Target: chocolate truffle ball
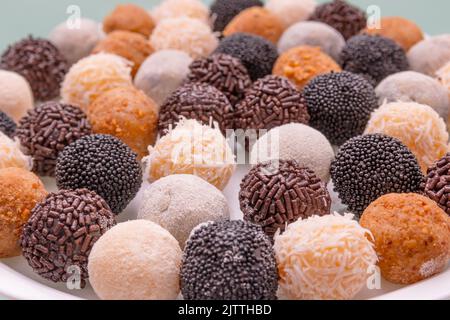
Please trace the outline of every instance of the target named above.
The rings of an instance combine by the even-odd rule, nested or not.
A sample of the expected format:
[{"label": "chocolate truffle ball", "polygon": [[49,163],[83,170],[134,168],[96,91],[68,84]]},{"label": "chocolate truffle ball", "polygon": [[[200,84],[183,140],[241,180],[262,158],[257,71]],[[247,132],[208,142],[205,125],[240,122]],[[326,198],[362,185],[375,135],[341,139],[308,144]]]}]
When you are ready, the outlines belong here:
[{"label": "chocolate truffle ball", "polygon": [[195,60],[189,67],[190,71],[187,78],[187,81],[196,82],[202,82],[212,85],[226,95],[228,99],[233,106],[243,97],[245,90],[249,88],[252,83],[247,70],[238,59],[226,54],[214,54],[209,57]]},{"label": "chocolate truffle ball", "polygon": [[21,75],[29,82],[35,99],[43,101],[49,100],[55,98],[59,95],[60,86],[68,69],[68,64],[65,58],[55,46],[47,40],[38,38],[34,38],[30,37],[22,40],[8,47],[2,55],[0,63],[0,69],[3,69],[16,72]]},{"label": "chocolate truffle ball", "polygon": [[180,278],[182,296],[186,300],[276,300],[277,283],[278,277],[276,262],[271,242],[259,226],[243,221],[224,221],[222,222],[212,222],[199,225],[192,233],[188,241],[183,255]]},{"label": "chocolate truffle ball", "polygon": [[346,45],[341,53],[340,60],[343,69],[347,71],[362,75],[367,79],[375,86],[379,84],[383,79],[392,74],[399,72],[409,70],[409,64],[403,49],[392,40],[381,36],[373,36],[364,34],[355,36],[348,40]]},{"label": "chocolate truffle ball", "polygon": [[378,105],[376,95],[374,89],[369,82],[365,80],[362,76],[347,72],[340,72],[321,75],[315,78],[305,87],[304,94],[309,113],[311,117],[310,124],[315,128],[320,131],[329,139],[332,144],[340,145],[349,139],[357,135],[362,134],[370,117],[371,112],[376,109]]},{"label": "chocolate truffle ball", "polygon": [[302,93],[296,89],[293,84],[283,77],[269,75],[253,83],[251,88],[246,91],[244,98],[236,105],[235,112],[235,127],[238,129],[271,129],[278,126],[292,122],[308,124],[310,118],[305,103]]},{"label": "chocolate truffle ball", "polygon": [[15,135],[16,127],[16,123],[5,113],[1,111],[0,112],[0,131],[7,135],[7,136],[11,138]]},{"label": "chocolate truffle ball", "polygon": [[310,16],[310,20],[322,22],[327,24],[339,31],[343,35],[346,40],[357,34],[366,27],[367,20],[365,12],[343,0],[335,0],[331,2],[322,4],[316,7],[314,13]]},{"label": "chocolate truffle ball", "polygon": [[234,129],[233,114],[233,108],[224,94],[214,87],[205,83],[187,83],[174,92],[164,103],[160,109],[158,127],[159,134],[163,137],[171,128],[175,128],[175,124],[183,117],[197,120],[203,124],[207,124],[217,122],[221,131],[225,134],[227,129]]},{"label": "chocolate truffle ball", "polygon": [[428,168],[426,177],[423,186],[426,195],[433,200],[450,216],[450,153],[448,153]]},{"label": "chocolate truffle ball", "polygon": [[106,33],[109,33],[116,30],[123,30],[132,32],[139,33],[147,37],[150,36],[155,26],[155,23],[152,18],[145,9],[133,4],[122,4],[124,5],[119,5],[104,19],[103,24],[103,28]]},{"label": "chocolate truffle ball", "polygon": [[254,81],[267,75],[271,74],[272,69],[275,62],[278,57],[277,49],[272,43],[259,36],[242,33],[237,33],[225,38],[220,42],[218,47],[215,51],[215,53],[221,53],[228,54],[240,60],[247,69],[252,80]]},{"label": "chocolate truffle ball", "polygon": [[50,194],[32,210],[30,218],[24,227],[20,240],[20,244],[25,258],[34,271],[43,277],[54,282],[65,282],[77,271],[83,283],[88,277],[87,265],[89,254],[95,242],[109,229],[116,224],[114,216],[109,207],[103,199],[95,193],[86,189],[78,189],[76,190],[63,190]]},{"label": "chocolate truffle ball", "polygon": [[18,122],[26,113],[30,109],[34,108],[34,102],[32,90],[28,82],[24,77],[17,73],[4,70],[0,70],[0,110],[4,112],[15,121]]},{"label": "chocolate truffle ball", "polygon": [[96,134],[83,137],[66,147],[58,156],[55,173],[57,185],[59,189],[74,189],[85,188],[95,192],[105,200],[115,214],[121,213],[138,192],[142,182],[142,171],[136,155],[131,149],[118,139],[109,135]]},{"label": "chocolate truffle ball", "polygon": [[33,171],[42,176],[53,176],[58,155],[65,147],[83,136],[91,134],[91,127],[84,112],[78,107],[66,104],[55,102],[47,102],[29,111],[26,116],[20,120],[16,135],[19,139],[23,148],[25,154],[31,156],[33,160]]},{"label": "chocolate truffle ball", "polygon": [[223,31],[232,19],[242,11],[248,8],[256,6],[263,6],[262,1],[258,0],[215,0],[212,4],[210,8],[211,12],[211,16],[213,23],[213,31]]},{"label": "chocolate truffle ball", "polygon": [[280,160],[261,163],[252,168],[249,173],[245,176],[240,185],[239,200],[241,209],[244,215],[244,220],[252,222],[261,226],[266,234],[272,238],[279,229],[282,233],[288,224],[293,222],[299,219],[303,219],[313,215],[325,215],[330,213],[331,199],[326,186],[326,182],[322,182],[318,176],[311,169],[304,167],[300,167],[296,161],[290,160]]},{"label": "chocolate truffle ball", "polygon": [[360,216],[367,206],[373,201],[384,194],[393,193],[419,192],[423,176],[416,158],[408,148],[395,138],[380,134],[369,134],[352,138],[341,147],[331,165],[331,176],[335,187],[334,190],[339,193],[339,197],[351,212]]},{"label": "chocolate truffle ball", "polygon": [[418,43],[409,50],[407,56],[409,62],[412,70],[434,77],[436,72],[448,62],[450,61],[450,34],[443,34],[441,35],[433,36],[423,40]]}]

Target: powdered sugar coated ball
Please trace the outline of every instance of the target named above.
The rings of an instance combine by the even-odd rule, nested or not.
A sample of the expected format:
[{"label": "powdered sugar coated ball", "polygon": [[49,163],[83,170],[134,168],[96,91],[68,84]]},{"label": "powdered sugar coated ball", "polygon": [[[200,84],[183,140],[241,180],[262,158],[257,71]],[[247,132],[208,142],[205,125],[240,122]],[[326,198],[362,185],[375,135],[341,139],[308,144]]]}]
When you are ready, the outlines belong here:
[{"label": "powdered sugar coated ball", "polygon": [[267,9],[271,11],[279,17],[286,27],[288,27],[297,22],[305,20],[313,13],[316,6],[317,5],[315,0],[268,0],[265,6]]},{"label": "powdered sugar coated ball", "polygon": [[408,51],[407,56],[412,70],[426,74],[430,76],[434,76],[436,71],[445,65],[450,59],[450,33],[441,35],[430,37],[419,42]]},{"label": "powdered sugar coated ball", "polygon": [[156,7],[150,12],[155,21],[158,23],[166,19],[172,18],[185,17],[196,19],[205,23],[209,23],[209,10],[207,6],[198,0],[164,0]]},{"label": "powdered sugar coated ball", "polygon": [[21,117],[25,115],[27,111],[33,107],[34,100],[30,85],[24,77],[14,72],[4,70],[0,70],[0,110],[5,113],[17,122]]},{"label": "powdered sugar coated ball", "polygon": [[440,82],[448,91],[449,98],[450,100],[450,60],[445,66],[438,70],[437,75]]}]

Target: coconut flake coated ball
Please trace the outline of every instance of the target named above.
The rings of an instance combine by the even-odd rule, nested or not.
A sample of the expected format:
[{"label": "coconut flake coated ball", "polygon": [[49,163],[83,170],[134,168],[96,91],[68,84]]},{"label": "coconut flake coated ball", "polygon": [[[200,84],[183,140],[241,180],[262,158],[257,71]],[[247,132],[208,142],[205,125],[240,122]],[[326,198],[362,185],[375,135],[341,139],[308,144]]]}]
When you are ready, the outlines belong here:
[{"label": "coconut flake coated ball", "polygon": [[278,266],[278,272],[280,276],[278,296],[282,299],[315,300],[341,300],[353,298],[365,285],[369,275],[368,271],[377,263],[377,256],[371,241],[372,237],[370,231],[361,227],[351,214],[335,214],[323,216],[314,216],[304,220],[300,220],[289,225],[284,233],[275,237],[274,248]]},{"label": "coconut flake coated ball", "polygon": [[300,166],[312,169],[323,182],[328,182],[330,177],[330,167],[331,163],[334,158],[334,152],[332,146],[323,134],[316,130],[304,124],[291,123],[274,128],[258,139],[251,151],[250,158],[251,164],[255,164],[277,159],[286,160],[295,160]]},{"label": "coconut flake coated ball", "polygon": [[4,70],[0,70],[0,110],[7,114],[10,117],[17,122],[25,115],[28,110],[33,108],[34,104],[33,94],[30,86],[26,79],[17,73]]},{"label": "coconut flake coated ball", "polygon": [[11,167],[15,167],[20,168],[27,170],[31,170],[32,166],[32,161],[31,157],[26,156],[21,150],[20,143],[18,139],[13,140],[7,136],[2,132],[0,132],[0,169]]},{"label": "coconut flake coated ball", "polygon": [[265,5],[266,8],[277,16],[281,21],[286,28],[298,22],[308,19],[310,15],[314,12],[317,4],[315,0],[268,0]]},{"label": "coconut flake coated ball", "polygon": [[2,111],[0,111],[0,131],[10,138],[14,137],[17,126],[15,122],[8,115]]},{"label": "coconut flake coated ball", "polygon": [[182,252],[175,238],[167,231],[153,222],[142,220],[136,220],[118,224],[107,232],[95,243],[89,256],[88,270],[90,282],[95,292],[101,299],[108,300],[172,300],[177,298],[179,291],[179,269],[181,264]]},{"label": "coconut flake coated ball", "polygon": [[160,106],[170,94],[174,92],[183,82],[189,72],[189,67],[193,60],[188,54],[182,51],[174,50],[161,50],[151,55],[144,61],[134,79],[134,85],[139,89],[143,91]]},{"label": "coconut flake coated ball", "polygon": [[330,56],[336,61],[338,61],[340,53],[345,45],[345,41],[341,34],[336,30],[328,25],[320,22],[310,21],[301,22],[295,23],[284,32],[278,43],[278,52],[281,54],[286,51],[295,47],[302,46],[307,46],[320,47],[322,51]]},{"label": "coconut flake coated ball", "polygon": [[106,53],[99,53],[85,58],[73,65],[67,74],[62,85],[61,94],[63,102],[78,106],[85,112],[87,107],[99,96],[106,91],[118,87],[132,85],[131,68],[131,62],[117,55]]},{"label": "coconut flake coated ball", "polygon": [[417,158],[423,173],[426,173],[427,168],[432,165],[435,161],[443,157],[448,150],[448,144],[449,136],[445,123],[439,115],[429,106],[411,102],[395,102],[383,105],[372,114],[365,131],[366,134],[375,133],[380,133],[397,138],[411,150]]},{"label": "coconut flake coated ball", "polygon": [[432,276],[443,271],[446,267],[450,258],[450,219],[433,201],[421,195],[412,193],[408,194],[387,194],[374,201],[364,212],[360,221],[361,226],[370,230],[374,238],[375,249],[379,257],[378,265],[384,278],[391,282],[401,284],[412,284]]},{"label": "coconut flake coated ball", "polygon": [[49,34],[49,40],[57,47],[67,60],[68,64],[71,65],[90,54],[99,41],[104,38],[105,34],[102,30],[101,24],[95,21],[89,19],[81,18],[78,25],[73,26],[66,21],[63,22],[55,27]]},{"label": "coconut flake coated ball", "polygon": [[194,175],[182,174],[175,174],[157,180],[144,190],[141,204],[138,213],[138,218],[148,220],[157,223],[170,232],[178,241],[182,249],[192,230],[199,224],[210,221],[216,221],[229,220],[229,210],[226,198],[221,191],[204,180]]},{"label": "coconut flake coated ball", "polygon": [[407,56],[412,70],[432,76],[435,76],[436,71],[445,65],[450,59],[450,34],[444,34],[427,38],[419,42],[408,51]]},{"label": "coconut flake coated ball", "polygon": [[215,0],[211,5],[210,9],[211,11],[211,19],[213,23],[213,30],[219,32],[223,31],[230,21],[237,15],[242,11],[248,8],[256,6],[262,7],[263,5],[262,1],[258,0]]},{"label": "coconut flake coated ball", "polygon": [[121,30],[139,33],[147,37],[150,36],[155,26],[155,23],[152,18],[145,9],[133,4],[122,4],[124,5],[119,5],[104,19],[103,24],[103,30],[107,33],[117,30]]},{"label": "coconut flake coated ball", "polygon": [[209,25],[209,10],[207,6],[198,0],[164,0],[157,6],[151,10],[151,15],[157,24],[166,19],[174,18],[185,17],[196,19],[205,23]]},{"label": "coconut flake coated ball", "polygon": [[37,176],[30,172],[21,168],[2,168],[0,171],[0,186],[1,190],[0,195],[0,258],[6,258],[16,256],[20,254],[20,250],[19,241],[22,229],[30,216],[31,211],[35,206],[39,202],[45,197],[47,193],[42,182]]},{"label": "coconut flake coated ball", "polygon": [[160,22],[156,27],[150,38],[150,42],[155,50],[171,49],[180,50],[186,52],[194,59],[207,56],[215,50],[218,44],[217,36],[211,31],[210,27],[198,20],[186,17],[166,19]]}]

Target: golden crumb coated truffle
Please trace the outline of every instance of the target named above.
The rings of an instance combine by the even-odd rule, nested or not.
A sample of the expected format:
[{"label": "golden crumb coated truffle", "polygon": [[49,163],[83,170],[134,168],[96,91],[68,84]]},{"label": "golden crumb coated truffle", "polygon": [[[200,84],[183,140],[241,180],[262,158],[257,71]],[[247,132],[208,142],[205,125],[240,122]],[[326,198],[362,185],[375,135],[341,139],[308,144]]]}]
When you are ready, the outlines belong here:
[{"label": "golden crumb coated truffle", "polygon": [[87,115],[93,129],[94,133],[109,134],[117,137],[127,144],[141,158],[147,155],[147,148],[155,142],[158,114],[158,108],[154,101],[141,91],[130,86],[116,88],[108,91],[99,96],[88,108]]},{"label": "golden crumb coated truffle", "polygon": [[0,170],[0,258],[12,257],[20,254],[20,247],[18,242],[22,231],[23,225],[27,222],[31,212],[35,205],[43,199],[47,193],[41,180],[34,174],[26,170],[19,168],[6,168]]},{"label": "golden crumb coated truffle", "polygon": [[145,9],[133,4],[125,4],[123,5],[119,5],[104,19],[103,24],[103,28],[106,33],[109,33],[116,30],[124,30],[139,33],[147,37],[150,36],[155,26],[155,24],[152,18]]},{"label": "golden crumb coated truffle", "polygon": [[132,72],[132,76],[134,77],[144,60],[154,51],[147,38],[140,34],[132,32],[119,30],[117,31],[113,31],[94,48],[93,53],[107,52],[118,55],[132,62],[133,63]]},{"label": "golden crumb coated truffle", "polygon": [[411,193],[407,194],[388,194],[379,198],[366,208],[360,221],[361,226],[370,230],[374,238],[375,248],[379,258],[379,265],[383,277],[392,282],[402,284],[411,284],[429,277],[444,270],[450,257],[450,220],[443,210],[433,201],[419,194]]},{"label": "golden crumb coated truffle", "polygon": [[244,10],[234,17],[230,23],[226,27],[223,33],[226,36],[236,33],[247,33],[260,36],[276,44],[281,36],[284,30],[283,24],[279,18],[268,10],[261,7],[256,6]]},{"label": "golden crumb coated truffle", "polygon": [[286,77],[294,83],[299,89],[303,89],[310,80],[316,76],[334,71],[338,72],[342,71],[341,67],[329,56],[322,51],[319,47],[304,46],[300,46],[291,49],[283,53],[277,60],[273,69],[273,74]]}]

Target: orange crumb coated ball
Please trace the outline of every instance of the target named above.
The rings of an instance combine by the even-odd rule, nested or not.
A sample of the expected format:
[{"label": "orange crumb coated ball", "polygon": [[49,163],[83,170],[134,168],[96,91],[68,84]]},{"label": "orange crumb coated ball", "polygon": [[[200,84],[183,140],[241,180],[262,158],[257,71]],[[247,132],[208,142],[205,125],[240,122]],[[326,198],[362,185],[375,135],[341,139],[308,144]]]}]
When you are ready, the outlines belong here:
[{"label": "orange crumb coated ball", "polygon": [[47,193],[42,182],[35,174],[23,169],[10,167],[8,168],[0,169],[0,258],[4,258],[16,256],[20,254],[19,240],[22,232],[23,225],[28,221],[31,211],[37,203],[44,199]]},{"label": "orange crumb coated ball", "polygon": [[141,158],[148,154],[147,148],[155,142],[158,116],[158,108],[155,102],[141,91],[131,86],[129,87],[119,87],[108,91],[104,93],[91,103],[87,111],[87,115],[92,127],[94,133],[109,134],[115,136],[120,139],[130,147]]},{"label": "orange crumb coated ball", "polygon": [[247,33],[260,36],[276,44],[284,31],[284,27],[282,21],[275,15],[265,8],[255,6],[244,10],[232,19],[223,32],[224,36],[228,36],[237,33]]},{"label": "orange crumb coated ball", "polygon": [[103,28],[106,33],[109,33],[116,30],[124,30],[139,33],[147,37],[150,36],[155,26],[155,24],[152,18],[146,10],[136,5],[132,4],[126,4],[122,5],[119,5],[104,19],[103,24]]},{"label": "orange crumb coated ball", "polygon": [[379,267],[384,278],[392,282],[402,284],[411,284],[432,276],[444,270],[450,258],[450,219],[442,209],[433,201],[419,194],[410,193],[408,194],[388,194],[379,198],[367,207],[362,216],[360,222],[361,226],[371,231],[375,240],[375,248],[379,258]]},{"label": "orange crumb coated ball", "polygon": [[316,76],[334,71],[338,72],[342,71],[341,67],[329,56],[322,51],[319,47],[304,46],[300,46],[291,49],[282,54],[277,60],[273,69],[273,75],[283,76],[287,78],[296,85],[298,89],[303,89],[310,80]]}]

